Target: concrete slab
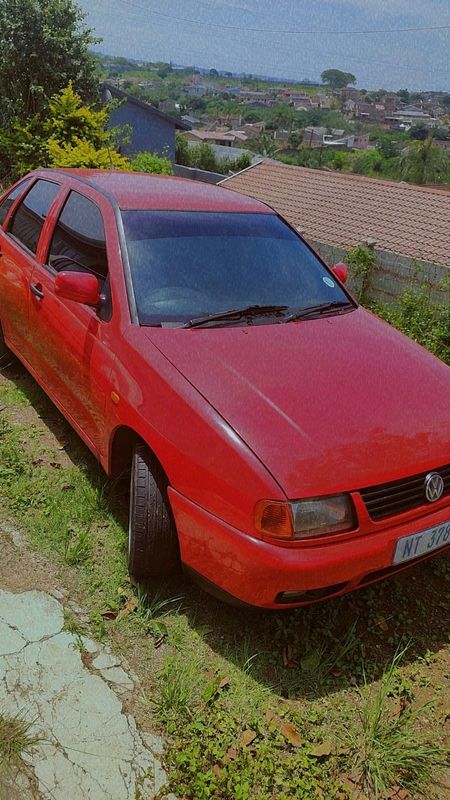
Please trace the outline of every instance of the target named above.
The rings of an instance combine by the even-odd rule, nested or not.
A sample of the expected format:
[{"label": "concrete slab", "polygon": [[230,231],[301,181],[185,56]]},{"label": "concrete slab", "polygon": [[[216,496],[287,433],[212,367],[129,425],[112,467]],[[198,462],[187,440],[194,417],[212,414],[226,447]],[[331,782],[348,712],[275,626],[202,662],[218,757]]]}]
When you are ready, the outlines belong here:
[{"label": "concrete slab", "polygon": [[91,671],[82,661],[78,637],[63,630],[63,609],[58,600],[43,592],[33,591],[17,594],[0,591],[0,705],[3,714],[12,715],[20,713],[33,724],[31,732],[43,738],[26,760],[36,779],[39,795],[48,800],[133,800],[140,795],[151,800],[167,781],[159,756],[162,751],[162,741],[157,737],[142,738],[134,719],[124,713],[120,699],[109,683],[119,682],[121,691],[125,686],[131,691],[135,686],[128,674],[119,666],[112,666],[118,660],[98,648],[102,673]]}]

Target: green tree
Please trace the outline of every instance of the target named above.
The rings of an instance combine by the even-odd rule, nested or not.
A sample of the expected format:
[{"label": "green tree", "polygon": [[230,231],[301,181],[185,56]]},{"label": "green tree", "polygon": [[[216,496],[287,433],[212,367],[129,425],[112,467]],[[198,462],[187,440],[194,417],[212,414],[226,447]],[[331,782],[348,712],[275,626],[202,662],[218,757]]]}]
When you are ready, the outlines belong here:
[{"label": "green tree", "polygon": [[45,149],[48,155],[47,162],[49,166],[58,167],[127,168],[129,161],[116,152],[113,141],[113,133],[107,129],[108,111],[105,107],[98,111],[91,106],[84,106],[81,98],[70,85],[53,97],[49,104],[49,116],[44,125],[44,131],[46,136]]},{"label": "green tree", "polygon": [[341,71],[337,69],[329,69],[322,72],[321,75],[322,82],[334,89],[341,89],[346,87],[351,84],[355,84],[357,79],[352,73]]},{"label": "green tree", "polygon": [[429,129],[424,123],[419,122],[412,126],[409,131],[409,135],[411,139],[415,140],[419,140],[423,141],[427,139],[430,134]]},{"label": "green tree", "polygon": [[24,123],[17,119],[7,128],[0,131],[0,155],[1,175],[13,179],[20,177],[23,173],[40,166],[59,167],[128,168],[129,162],[116,151],[114,143],[114,132],[107,129],[108,109],[104,108],[98,111],[91,106],[84,105],[80,97],[70,84],[50,100],[46,114],[36,115]]},{"label": "green tree", "polygon": [[72,80],[76,89],[84,100],[94,100],[97,89],[96,66],[94,57],[88,52],[91,45],[99,41],[84,24],[85,15],[74,0],[1,0],[0,7],[0,123],[7,124],[14,118],[28,119],[46,107],[49,98],[65,86]]},{"label": "green tree", "polygon": [[391,158],[397,156],[398,152],[398,144],[396,139],[391,138],[393,137],[388,134],[381,135],[377,143],[377,150],[386,158]]},{"label": "green tree", "polygon": [[450,158],[447,152],[439,148],[434,141],[431,135],[424,141],[416,141],[412,143],[402,152],[400,163],[401,178],[415,184],[424,184],[443,183],[450,179]]},{"label": "green tree", "polygon": [[182,165],[186,166],[190,166],[190,149],[187,138],[177,131],[176,136],[176,163]]},{"label": "green tree", "polygon": [[402,89],[397,92],[397,95],[400,99],[401,100],[406,103],[409,103],[410,99],[410,95],[408,90],[406,89]]}]

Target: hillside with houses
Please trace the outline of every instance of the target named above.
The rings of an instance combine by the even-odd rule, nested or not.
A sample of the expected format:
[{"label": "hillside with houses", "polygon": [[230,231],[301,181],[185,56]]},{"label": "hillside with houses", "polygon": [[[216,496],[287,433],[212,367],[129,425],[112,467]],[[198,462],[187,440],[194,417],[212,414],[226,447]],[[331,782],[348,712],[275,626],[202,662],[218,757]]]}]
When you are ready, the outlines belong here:
[{"label": "hillside with houses", "polygon": [[[403,151],[410,145],[430,138],[441,151],[450,151],[450,94],[434,92],[409,93],[406,89],[395,93],[387,90],[369,91],[349,85],[339,87],[329,83],[317,84],[307,81],[297,83],[253,76],[235,76],[231,73],[220,73],[214,68],[207,70],[156,63],[147,63],[105,56],[98,56],[103,79],[116,90],[138,99],[179,120],[186,128],[178,138],[177,162],[184,165],[211,168],[228,175],[237,161],[241,168],[266,157],[294,165],[329,169],[390,179],[402,179],[400,159]],[[442,169],[433,182],[446,183],[449,179],[446,169]],[[445,154],[441,164],[446,164]]]}]

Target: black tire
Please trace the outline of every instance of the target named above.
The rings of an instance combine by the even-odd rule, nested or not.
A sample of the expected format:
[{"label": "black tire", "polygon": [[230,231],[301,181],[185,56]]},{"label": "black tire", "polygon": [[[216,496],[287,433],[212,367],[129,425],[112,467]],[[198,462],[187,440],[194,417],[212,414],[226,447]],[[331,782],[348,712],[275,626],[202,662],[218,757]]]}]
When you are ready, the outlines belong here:
[{"label": "black tire", "polygon": [[0,323],[0,369],[6,367],[12,362],[14,357],[12,353],[8,348],[5,343]]},{"label": "black tire", "polygon": [[153,577],[165,577],[177,571],[180,567],[180,558],[177,531],[167,495],[167,479],[160,465],[146,445],[137,443],[133,449],[130,492],[128,563],[129,574],[137,580],[143,580]]}]

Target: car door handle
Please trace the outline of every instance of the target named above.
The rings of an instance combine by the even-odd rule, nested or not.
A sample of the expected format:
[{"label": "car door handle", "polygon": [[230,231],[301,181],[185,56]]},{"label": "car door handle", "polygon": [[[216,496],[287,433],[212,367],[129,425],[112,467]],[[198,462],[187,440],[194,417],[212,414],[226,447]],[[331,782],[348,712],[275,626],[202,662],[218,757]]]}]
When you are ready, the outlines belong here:
[{"label": "car door handle", "polygon": [[30,284],[30,288],[32,293],[40,300],[44,298],[44,293],[40,287],[40,284]]}]

